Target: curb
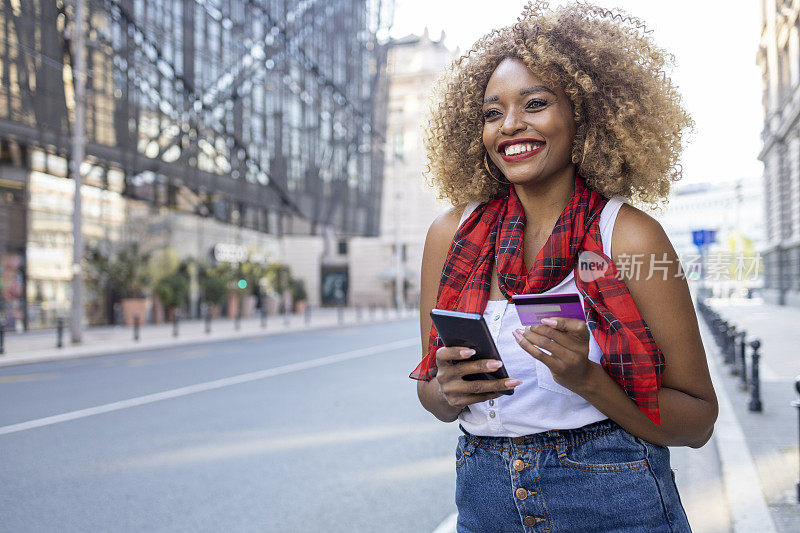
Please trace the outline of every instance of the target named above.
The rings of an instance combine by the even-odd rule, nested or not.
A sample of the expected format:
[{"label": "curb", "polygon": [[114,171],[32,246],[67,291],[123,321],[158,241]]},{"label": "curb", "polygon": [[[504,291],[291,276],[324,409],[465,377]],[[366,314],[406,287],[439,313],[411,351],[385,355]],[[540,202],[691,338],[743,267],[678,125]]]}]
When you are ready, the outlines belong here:
[{"label": "curb", "polygon": [[[711,343],[705,343],[709,336],[703,335],[704,345],[713,349],[706,355],[719,406],[719,413],[711,439],[719,454],[724,492],[727,501],[734,533],[741,533],[757,531],[764,533],[775,533],[777,530],[765,499],[763,490],[752,455],[749,450],[744,433],[735,413],[731,400],[722,380],[717,357],[722,356],[712,338]],[[700,327],[707,332],[706,324],[700,321]]]},{"label": "curb", "polygon": [[301,331],[316,331],[344,327],[369,325],[379,323],[386,323],[411,319],[415,317],[416,313],[412,313],[407,316],[403,315],[385,319],[364,319],[360,321],[340,323],[336,322],[314,325],[307,325],[303,323],[289,325],[277,330],[232,331],[227,333],[212,334],[212,336],[194,337],[188,335],[181,338],[167,338],[115,346],[102,345],[90,346],[77,346],[58,349],[39,350],[26,354],[0,356],[0,368],[13,366],[105,356],[133,353],[160,349],[221,343],[233,340],[251,339]]}]

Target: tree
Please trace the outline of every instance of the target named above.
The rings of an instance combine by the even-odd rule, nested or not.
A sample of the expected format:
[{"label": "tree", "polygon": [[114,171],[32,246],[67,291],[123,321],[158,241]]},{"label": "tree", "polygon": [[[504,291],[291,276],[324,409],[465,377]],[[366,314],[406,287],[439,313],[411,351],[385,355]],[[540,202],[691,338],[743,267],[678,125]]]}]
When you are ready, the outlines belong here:
[{"label": "tree", "polygon": [[111,286],[118,288],[121,298],[141,298],[146,296],[146,290],[151,280],[148,270],[149,254],[140,251],[138,243],[128,243],[116,255],[112,256],[108,264],[108,281]]},{"label": "tree", "polygon": [[231,263],[218,263],[216,267],[203,266],[200,270],[200,284],[204,303],[211,305],[221,305],[224,301],[235,280],[236,272]]},{"label": "tree", "polygon": [[304,280],[297,278],[291,278],[289,285],[293,303],[300,301],[307,301],[307,293]]},{"label": "tree", "polygon": [[172,274],[180,268],[181,262],[177,253],[172,248],[166,247],[155,251],[150,255],[147,266],[149,277],[155,285],[163,278]]},{"label": "tree", "polygon": [[212,305],[220,305],[224,302],[230,286],[230,280],[218,275],[206,273],[201,279],[202,300],[207,304]]},{"label": "tree", "polygon": [[271,286],[277,293],[282,294],[289,288],[289,283],[291,279],[291,275],[289,266],[279,262],[273,262],[266,269],[265,275],[269,281]]},{"label": "tree", "polygon": [[177,270],[160,279],[155,286],[154,291],[161,301],[166,309],[172,309],[179,308],[184,302],[188,293],[189,279],[185,272]]}]

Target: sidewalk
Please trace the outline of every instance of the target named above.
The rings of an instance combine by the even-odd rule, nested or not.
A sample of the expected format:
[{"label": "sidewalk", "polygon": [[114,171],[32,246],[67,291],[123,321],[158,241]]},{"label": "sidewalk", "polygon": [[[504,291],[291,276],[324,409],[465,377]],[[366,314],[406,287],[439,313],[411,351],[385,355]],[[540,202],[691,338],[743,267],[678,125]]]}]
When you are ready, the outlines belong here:
[{"label": "sidewalk", "polygon": [[[720,387],[724,387],[744,436],[747,448],[754,464],[758,482],[777,532],[800,532],[800,505],[797,501],[796,485],[798,478],[798,412],[790,404],[797,396],[794,386],[794,379],[800,372],[800,358],[797,353],[800,342],[800,308],[770,305],[757,300],[737,300],[707,299],[707,303],[740,330],[746,330],[748,343],[756,337],[761,341],[761,359],[760,364],[762,412],[750,412],[747,405],[751,393],[740,390],[738,376],[730,375],[730,367],[724,364],[710,332],[700,316],[701,328],[711,367],[717,367],[715,384],[721,397]],[[731,508],[736,531],[736,514],[740,509]],[[724,455],[720,449],[723,466],[723,477],[726,468]],[[742,465],[734,464],[726,467],[741,470]],[[716,433],[729,428],[721,428],[718,420]],[[748,345],[747,354],[752,353]],[[748,359],[748,376],[750,364]]]},{"label": "sidewalk", "polygon": [[417,315],[415,310],[345,308],[341,312],[335,308],[314,309],[308,314],[269,315],[264,326],[260,317],[242,319],[237,330],[234,320],[225,318],[212,320],[210,333],[205,332],[204,320],[185,320],[178,323],[178,337],[173,336],[173,324],[141,325],[138,342],[134,340],[134,331],[132,327],[118,326],[91,327],[84,330],[82,344],[71,345],[69,328],[64,328],[63,348],[56,348],[57,334],[55,329],[26,332],[5,332],[5,353],[0,356],[0,367],[24,364],[140,351],[263,336],[302,330],[317,329],[404,319]]}]

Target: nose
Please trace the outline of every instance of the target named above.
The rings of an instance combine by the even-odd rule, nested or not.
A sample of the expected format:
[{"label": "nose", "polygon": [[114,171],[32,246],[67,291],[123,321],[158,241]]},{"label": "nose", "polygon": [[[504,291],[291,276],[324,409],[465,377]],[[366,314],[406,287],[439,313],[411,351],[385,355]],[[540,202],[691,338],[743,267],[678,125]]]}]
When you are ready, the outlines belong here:
[{"label": "nose", "polygon": [[501,125],[500,133],[504,135],[511,136],[520,131],[525,129],[525,125],[521,119],[521,115],[517,110],[509,109]]}]

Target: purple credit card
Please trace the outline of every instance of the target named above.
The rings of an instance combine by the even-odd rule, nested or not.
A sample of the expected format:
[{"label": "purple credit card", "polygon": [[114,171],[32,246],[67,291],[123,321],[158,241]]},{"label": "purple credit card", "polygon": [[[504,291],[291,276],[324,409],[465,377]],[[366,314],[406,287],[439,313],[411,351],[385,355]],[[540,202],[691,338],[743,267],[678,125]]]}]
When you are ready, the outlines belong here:
[{"label": "purple credit card", "polygon": [[548,294],[512,295],[520,321],[524,326],[533,326],[541,324],[541,318],[554,317],[575,318],[585,322],[586,320],[580,297],[577,293],[569,293],[556,295]]}]

